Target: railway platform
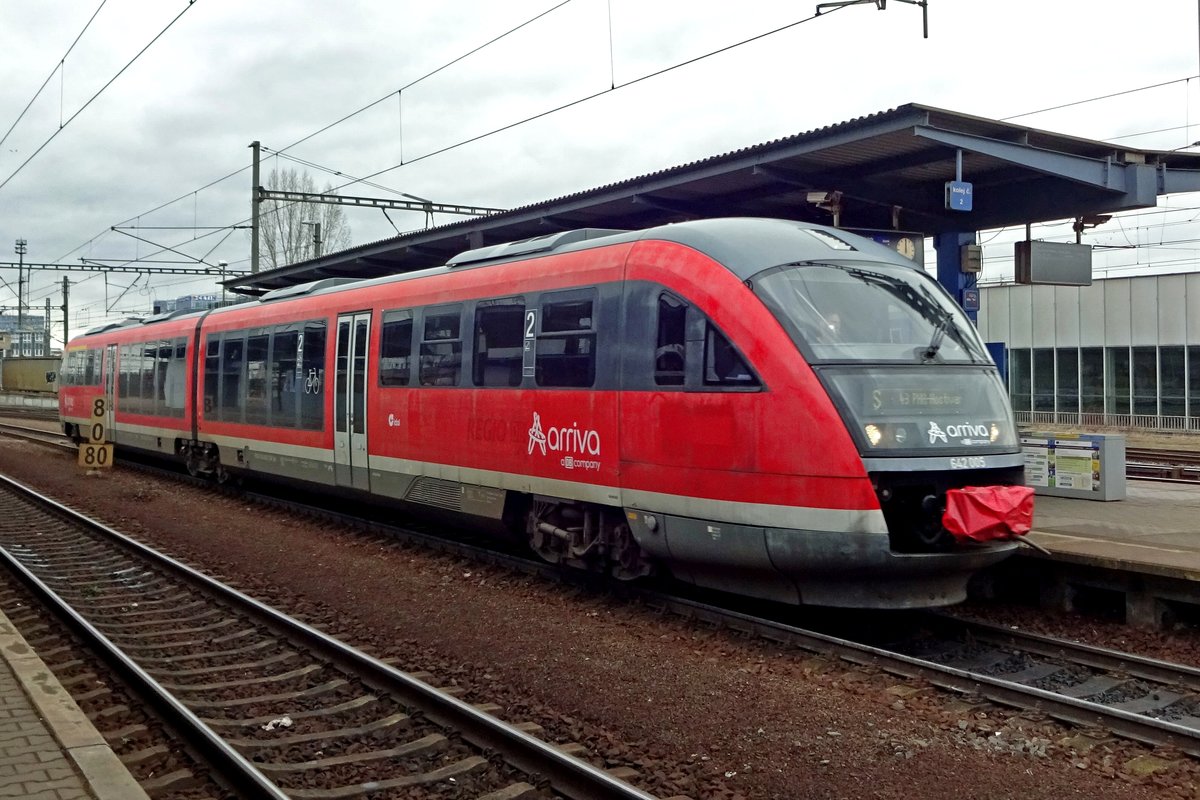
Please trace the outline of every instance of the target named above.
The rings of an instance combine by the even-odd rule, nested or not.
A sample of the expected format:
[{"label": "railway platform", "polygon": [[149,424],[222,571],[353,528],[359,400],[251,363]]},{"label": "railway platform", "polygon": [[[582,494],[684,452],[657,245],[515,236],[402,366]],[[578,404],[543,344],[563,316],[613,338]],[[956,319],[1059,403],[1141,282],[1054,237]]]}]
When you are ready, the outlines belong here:
[{"label": "railway platform", "polygon": [[35,800],[150,800],[98,731],[6,616],[0,611],[0,798],[12,797]]},{"label": "railway platform", "polygon": [[1072,610],[1093,604],[1119,608],[1123,601],[1125,620],[1138,626],[1155,627],[1184,619],[1200,621],[1200,484],[1129,480],[1126,499],[1110,502],[1043,496],[1036,496],[1033,528],[1028,539],[1047,552],[1024,548],[1019,556],[1002,565],[983,583],[985,593],[1008,591],[1027,596],[1035,591],[1042,606]]}]

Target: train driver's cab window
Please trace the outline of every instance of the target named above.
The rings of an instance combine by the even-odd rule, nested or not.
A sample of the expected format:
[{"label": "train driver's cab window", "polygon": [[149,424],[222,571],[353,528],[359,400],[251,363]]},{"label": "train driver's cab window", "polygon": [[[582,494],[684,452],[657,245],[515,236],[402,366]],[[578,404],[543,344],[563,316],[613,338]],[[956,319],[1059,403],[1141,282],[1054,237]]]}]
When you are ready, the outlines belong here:
[{"label": "train driver's cab window", "polygon": [[688,306],[677,298],[664,292],[659,297],[657,305],[657,334],[654,367],[654,377],[656,385],[673,386],[681,386],[685,384],[686,327]]},{"label": "train driver's cab window", "polygon": [[379,371],[379,382],[381,386],[405,386],[409,385],[412,368],[413,332],[413,314],[411,310],[386,311],[383,316],[382,327],[381,352]]},{"label": "train driver's cab window", "polygon": [[513,387],[521,385],[525,316],[525,300],[518,298],[479,301],[475,316],[475,345],[473,361],[473,383],[477,386],[500,387]]},{"label": "train driver's cab window", "polygon": [[100,351],[95,349],[73,350],[68,353],[60,371],[59,380],[62,385],[73,386],[92,386],[99,383],[100,372],[97,366]]},{"label": "train driver's cab window", "polygon": [[704,385],[709,386],[756,387],[760,385],[758,380],[742,357],[729,341],[710,321],[706,326],[704,353]]},{"label": "train driver's cab window", "polygon": [[461,306],[456,306],[430,308],[425,311],[420,355],[419,378],[422,386],[454,386],[458,384],[461,362],[462,343],[461,338]]},{"label": "train driver's cab window", "polygon": [[81,360],[82,351],[68,351],[65,355],[60,364],[59,373],[59,379],[60,385],[64,386],[79,385],[81,382],[79,378],[82,372],[80,360]]},{"label": "train driver's cab window", "polygon": [[594,314],[595,298],[593,289],[550,294],[543,297],[541,306],[540,331],[536,344],[536,382],[538,386],[555,387],[591,387],[595,381],[596,357],[596,340]]}]

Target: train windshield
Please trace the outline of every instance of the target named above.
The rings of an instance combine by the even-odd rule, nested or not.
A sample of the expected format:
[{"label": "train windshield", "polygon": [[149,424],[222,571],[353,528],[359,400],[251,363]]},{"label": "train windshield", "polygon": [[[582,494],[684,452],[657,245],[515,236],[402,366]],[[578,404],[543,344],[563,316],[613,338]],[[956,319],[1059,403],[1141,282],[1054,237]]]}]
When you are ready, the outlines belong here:
[{"label": "train windshield", "polygon": [[812,361],[990,364],[990,359],[969,319],[937,283],[921,270],[897,265],[866,263],[796,263],[774,268],[754,277],[754,290],[783,325]]}]

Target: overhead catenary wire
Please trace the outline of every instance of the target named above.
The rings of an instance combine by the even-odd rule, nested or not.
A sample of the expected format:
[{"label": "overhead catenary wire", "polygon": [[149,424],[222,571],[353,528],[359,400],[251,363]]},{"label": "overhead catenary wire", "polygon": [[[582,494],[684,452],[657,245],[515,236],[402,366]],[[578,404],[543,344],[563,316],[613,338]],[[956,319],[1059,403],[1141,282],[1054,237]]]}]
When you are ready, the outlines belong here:
[{"label": "overhead catenary wire", "polygon": [[18,174],[75,119],[85,110],[135,62],[154,44],[193,6],[196,0],[188,0],[187,6],[175,17],[147,44],[94,94],[70,117],[64,122],[23,162],[0,184],[0,191]]},{"label": "overhead catenary wire", "polygon": [[[336,175],[341,175],[350,179],[348,183],[343,184],[340,188],[358,183],[390,192],[403,193],[380,184],[371,183],[370,179],[394,170],[413,161],[429,158],[529,122],[600,96],[608,92],[597,92],[548,110],[455,143],[420,156],[412,161],[401,159],[402,163],[370,174],[361,179],[311,162],[306,163],[316,169],[321,169]],[[277,155],[295,160],[298,164],[306,162],[283,152],[318,135],[387,100],[393,94],[398,94],[454,64],[540,18],[568,4],[572,0],[565,0],[500,35],[414,80],[401,89],[391,93],[321,128],[280,150],[272,151]],[[742,41],[634,79],[617,86],[614,80],[610,80],[609,92],[635,84],[682,67],[725,51],[754,41],[811,20],[810,17]],[[1012,119],[1116,96],[1172,84],[1189,79],[1179,79],[1148,86],[1077,101],[1045,109],[1023,113],[1006,119]],[[201,188],[208,188],[222,181],[244,172],[248,165]],[[158,210],[198,191],[194,190],[173,201],[161,205],[152,210]],[[1139,134],[1128,134],[1118,138],[1124,138]],[[220,229],[231,229],[235,226],[224,226]],[[194,225],[192,230],[199,230]],[[1160,211],[1147,213],[1162,213]],[[103,234],[99,234],[93,241]],[[609,33],[611,39],[611,29]]]},{"label": "overhead catenary wire", "polygon": [[[313,138],[387,100],[405,89],[410,88],[494,44],[574,0],[564,0],[551,7],[462,54],[408,83],[400,90],[394,91],[301,138],[281,150],[271,151],[281,156],[285,151]],[[60,261],[97,240],[115,228],[160,210],[245,172],[250,169],[249,164],[228,174],[213,180],[200,187],[109,227],[55,260]],[[238,225],[248,221],[243,219]]]},{"label": "overhead catenary wire", "polygon": [[108,0],[101,0],[100,4],[93,13],[74,40],[54,66],[44,81],[24,108],[18,115],[10,127],[0,139],[1,147],[29,110],[53,77],[57,73],[64,67],[66,59],[100,12]]},{"label": "overhead catenary wire", "polygon": [[1101,100],[1109,99],[1151,89],[1158,88],[1189,81],[1197,77],[1195,74],[1184,78],[1179,78],[1146,86],[1101,95],[1081,100],[1073,101],[1049,107],[1000,118],[1000,121],[1008,121],[1020,118],[1064,109]]},{"label": "overhead catenary wire", "polygon": [[[455,58],[411,81],[403,87],[357,109],[278,150],[272,150],[276,155],[296,159],[298,164],[306,162],[289,155],[286,151],[321,134],[388,99],[393,95],[412,87],[493,44],[566,5],[573,0],[566,0],[556,4]],[[609,91],[634,84],[679,68],[711,56],[773,34],[813,19],[810,17],[781,27],[671,66],[659,71],[642,76],[625,83],[618,87],[611,81],[612,86]],[[555,112],[600,96],[604,92],[599,92],[576,100],[572,102],[527,118],[452,144],[419,157],[419,160],[443,153]],[[373,173],[363,178],[357,178],[327,167],[323,167],[312,162],[306,163],[316,169],[321,169],[335,175],[342,175],[352,179],[336,188],[341,188],[358,183],[398,194],[405,193],[370,181],[370,178],[392,171],[412,161],[401,158],[401,163]],[[1074,101],[1047,109],[1022,113],[1008,119],[1026,116],[1057,108],[1068,107],[1094,101],[1098,99],[1125,94],[1180,82],[1176,80],[1088,99]],[[165,203],[161,204],[138,216],[151,213],[244,172],[247,166]],[[61,257],[59,261],[104,235],[105,231]],[[247,220],[242,220],[239,224],[243,224]]]},{"label": "overhead catenary wire", "polygon": [[[412,163],[439,155],[599,97],[643,82],[809,22],[817,18],[815,14],[804,18],[729,44],[624,82],[615,87],[592,93],[517,121],[503,125],[486,132],[464,139],[418,157],[333,187],[335,191],[360,183]],[[404,88],[409,88],[553,11],[573,1],[565,0],[551,8],[462,55],[408,83]],[[275,155],[284,155],[286,151],[378,104],[395,94],[390,94],[282,148],[271,150]],[[191,190],[172,201],[157,206],[154,211],[192,195]],[[212,183],[208,186],[249,169],[245,167]],[[250,218],[244,218],[232,225],[244,225]],[[69,252],[67,256],[81,249],[86,243]],[[826,12],[820,17],[829,17],[833,12]],[[126,222],[152,212],[144,212]]]}]

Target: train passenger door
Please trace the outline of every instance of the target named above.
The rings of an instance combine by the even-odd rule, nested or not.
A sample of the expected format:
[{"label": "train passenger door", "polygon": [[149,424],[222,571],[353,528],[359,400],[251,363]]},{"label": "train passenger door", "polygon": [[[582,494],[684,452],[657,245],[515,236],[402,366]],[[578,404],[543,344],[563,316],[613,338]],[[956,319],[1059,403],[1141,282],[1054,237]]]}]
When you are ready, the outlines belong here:
[{"label": "train passenger door", "polygon": [[116,434],[113,426],[114,418],[114,401],[115,365],[117,345],[111,344],[106,346],[103,367],[103,394],[105,402],[104,429],[107,433],[108,441],[116,443]]},{"label": "train passenger door", "polygon": [[360,312],[338,316],[334,407],[335,427],[335,480],[338,485],[369,491],[367,437],[366,398],[370,312]]}]

